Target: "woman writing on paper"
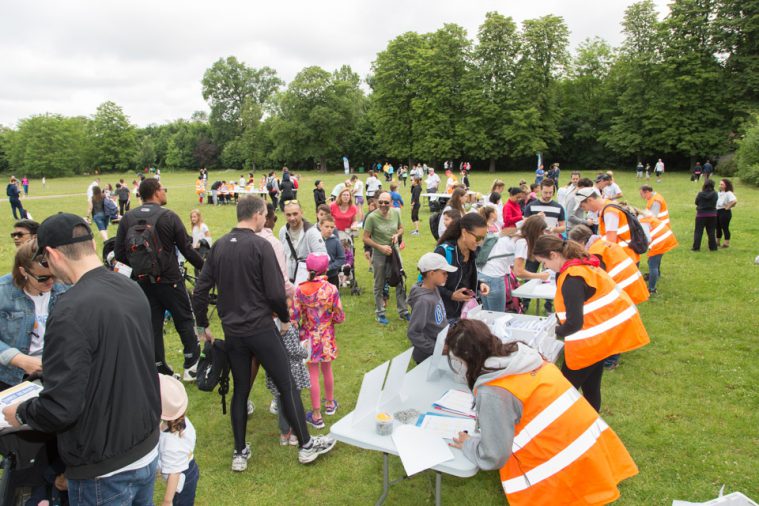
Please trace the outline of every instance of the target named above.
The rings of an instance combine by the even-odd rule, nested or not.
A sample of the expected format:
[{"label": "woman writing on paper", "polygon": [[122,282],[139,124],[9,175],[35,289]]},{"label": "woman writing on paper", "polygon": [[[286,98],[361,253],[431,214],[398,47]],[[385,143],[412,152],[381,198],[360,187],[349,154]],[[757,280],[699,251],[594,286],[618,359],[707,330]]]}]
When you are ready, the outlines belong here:
[{"label": "woman writing on paper", "polygon": [[510,506],[563,505],[598,505],[611,503],[619,497],[618,483],[638,473],[637,468],[621,441],[596,412],[577,392],[554,365],[545,361],[538,352],[522,343],[503,343],[490,332],[486,324],[476,320],[462,320],[449,330],[446,341],[449,363],[454,372],[463,375],[474,393],[479,429],[477,434],[460,433],[451,445],[462,450],[465,456],[484,470],[499,470],[503,488]]}]

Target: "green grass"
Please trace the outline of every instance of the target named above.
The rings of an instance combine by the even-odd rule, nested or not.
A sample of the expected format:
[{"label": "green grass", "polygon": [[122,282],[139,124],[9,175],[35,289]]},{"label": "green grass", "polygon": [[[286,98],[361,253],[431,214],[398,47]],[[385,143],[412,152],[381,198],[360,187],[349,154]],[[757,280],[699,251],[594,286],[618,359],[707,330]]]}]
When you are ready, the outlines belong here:
[{"label": "green grass", "polygon": [[[701,253],[691,252],[696,186],[683,174],[667,174],[663,183],[655,186],[668,200],[674,230],[681,246],[664,258],[658,295],[639,307],[652,340],[649,346],[624,356],[622,367],[604,376],[603,416],[623,440],[641,470],[639,475],[622,483],[620,505],[668,505],[676,498],[702,501],[714,497],[722,484],[759,499],[759,409],[756,316],[755,309],[759,302],[756,279],[759,267],[753,264],[759,238],[759,224],[753,211],[759,204],[759,190],[737,183],[738,207],[734,210],[732,247],[712,254],[703,244]],[[197,504],[289,504],[293,503],[368,504],[376,500],[381,490],[381,455],[341,444],[329,455],[310,466],[298,465],[295,448],[278,446],[276,418],[267,412],[270,395],[259,380],[252,396],[258,408],[248,424],[248,437],[254,452],[246,473],[234,474],[230,471],[232,439],[229,415],[221,415],[219,396],[190,388],[190,417],[199,432],[196,456],[201,472]],[[357,261],[358,280],[365,293],[358,297],[344,296],[347,321],[336,329],[340,355],[335,364],[336,397],[341,401],[340,416],[353,409],[363,373],[407,348],[404,324],[389,310],[390,325],[383,328],[374,322],[370,275],[366,261],[359,254]],[[37,220],[58,211],[86,214],[85,190],[91,177],[49,180],[44,191],[38,179],[31,182],[32,196],[72,195],[60,198],[26,199],[24,203]],[[472,479],[443,478],[443,492],[446,504],[504,504],[497,472],[482,472]],[[170,189],[168,206],[189,223],[189,211],[198,206],[194,196],[195,172],[165,173],[161,178]],[[392,488],[388,504],[433,504],[435,480],[428,472]],[[421,237],[406,236],[407,247],[403,254],[409,272],[421,254],[432,250],[433,242],[427,222],[428,211],[422,209]],[[235,225],[234,207],[200,207],[215,239]],[[327,192],[344,176],[304,173],[299,197],[309,218],[313,218],[312,191],[314,178],[324,179]],[[1,226],[6,238],[0,252],[6,273],[12,265],[13,246],[7,235],[13,225],[7,206]],[[642,206],[633,172],[618,173],[618,181],[630,203]],[[174,367],[181,367],[181,344],[172,326],[165,339]],[[487,191],[494,176],[477,171],[471,178],[474,189]],[[524,173],[500,173],[508,186],[532,175]],[[211,180],[240,177],[236,171],[210,173]],[[391,473],[397,476],[403,472],[398,460],[394,458]],[[410,207],[403,209],[405,226],[410,227]],[[216,336],[222,336],[217,317],[212,324]],[[163,485],[159,480],[155,499],[162,498]],[[119,176],[102,176],[103,181],[117,182]],[[308,394],[304,392],[304,404],[309,405]],[[407,199],[409,189],[400,188]]]}]

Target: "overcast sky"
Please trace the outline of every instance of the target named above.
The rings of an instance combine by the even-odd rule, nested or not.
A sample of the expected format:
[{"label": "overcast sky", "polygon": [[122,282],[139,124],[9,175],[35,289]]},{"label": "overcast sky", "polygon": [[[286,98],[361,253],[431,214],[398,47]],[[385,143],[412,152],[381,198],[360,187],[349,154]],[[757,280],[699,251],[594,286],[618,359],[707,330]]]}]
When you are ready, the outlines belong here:
[{"label": "overcast sky", "polygon": [[[405,31],[432,32],[449,21],[463,26],[473,40],[486,12],[495,10],[519,22],[549,14],[562,15],[571,32],[570,41],[572,49],[585,38],[598,36],[617,46],[621,41],[620,24],[625,9],[634,0],[545,0],[519,1],[471,0],[399,1],[326,0],[232,1],[163,0],[119,2],[84,0],[5,0],[0,17],[0,124],[14,127],[19,119],[47,112],[69,115],[92,115],[100,102],[114,100],[138,126],[189,117],[195,110],[208,110],[201,94],[201,79],[205,70],[218,58],[233,55],[252,67],[271,66],[287,83],[305,66],[318,65],[330,71],[346,63],[365,78],[377,53],[384,49],[388,41]],[[668,0],[654,0],[661,16],[666,15]]]}]

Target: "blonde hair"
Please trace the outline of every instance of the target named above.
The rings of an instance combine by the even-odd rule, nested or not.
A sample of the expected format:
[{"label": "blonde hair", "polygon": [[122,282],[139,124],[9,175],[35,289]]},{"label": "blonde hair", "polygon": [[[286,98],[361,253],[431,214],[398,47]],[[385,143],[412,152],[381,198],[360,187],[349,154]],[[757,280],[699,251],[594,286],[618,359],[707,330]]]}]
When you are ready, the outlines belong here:
[{"label": "blonde hair", "polygon": [[192,216],[193,214],[197,214],[198,218],[198,224],[200,224],[204,223],[201,212],[197,209],[194,209],[190,211],[190,220],[192,225]]}]

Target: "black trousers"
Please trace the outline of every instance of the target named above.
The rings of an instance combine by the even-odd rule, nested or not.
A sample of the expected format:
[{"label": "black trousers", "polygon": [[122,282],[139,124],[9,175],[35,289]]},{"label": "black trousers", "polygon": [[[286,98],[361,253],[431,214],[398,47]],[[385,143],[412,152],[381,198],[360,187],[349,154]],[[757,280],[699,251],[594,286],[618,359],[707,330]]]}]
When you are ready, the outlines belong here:
[{"label": "black trousers", "polygon": [[279,401],[279,408],[298,439],[301,447],[310,440],[305,418],[305,413],[300,394],[292,377],[287,353],[281,337],[272,322],[272,328],[246,337],[227,337],[226,341],[230,368],[232,374],[234,389],[231,404],[231,420],[235,447],[235,451],[242,451],[245,447],[245,442],[247,423],[247,402],[251,388],[251,360],[254,355],[276,386],[280,394]]},{"label": "black trousers", "polygon": [[277,193],[273,192],[270,192],[269,194],[272,201],[272,203],[275,209],[277,208],[278,204],[278,200]]},{"label": "black trousers", "polygon": [[141,284],[143,290],[149,301],[151,310],[151,320],[153,331],[155,359],[157,368],[166,364],[165,351],[163,337],[164,317],[165,311],[170,313],[183,345],[184,363],[185,368],[192,366],[199,356],[199,344],[195,332],[195,322],[188,294],[183,281],[175,284],[163,284],[159,283],[151,284]]},{"label": "black trousers", "polygon": [[130,204],[128,200],[126,201],[119,200],[119,214],[123,216],[125,212],[130,210]]},{"label": "black trousers", "polygon": [[596,411],[600,412],[601,402],[601,383],[604,370],[604,360],[600,361],[583,369],[575,370],[569,369],[565,362],[562,366],[562,372],[565,377],[576,389],[581,390],[583,395],[588,402]]},{"label": "black trousers", "polygon": [[730,241],[731,235],[729,227],[732,216],[732,210],[718,209],[717,221],[716,238],[721,240],[724,234],[725,241]]},{"label": "black trousers", "polygon": [[[21,203],[20,199],[16,198],[8,198],[11,206],[14,219],[18,220],[19,219],[26,219],[27,216],[22,204]],[[17,209],[20,215],[17,217]]]},{"label": "black trousers", "polygon": [[716,240],[717,216],[708,216],[706,217],[696,217],[694,233],[694,239],[692,249],[698,251],[701,245],[704,230],[706,228],[709,250],[714,251],[718,249]]}]

